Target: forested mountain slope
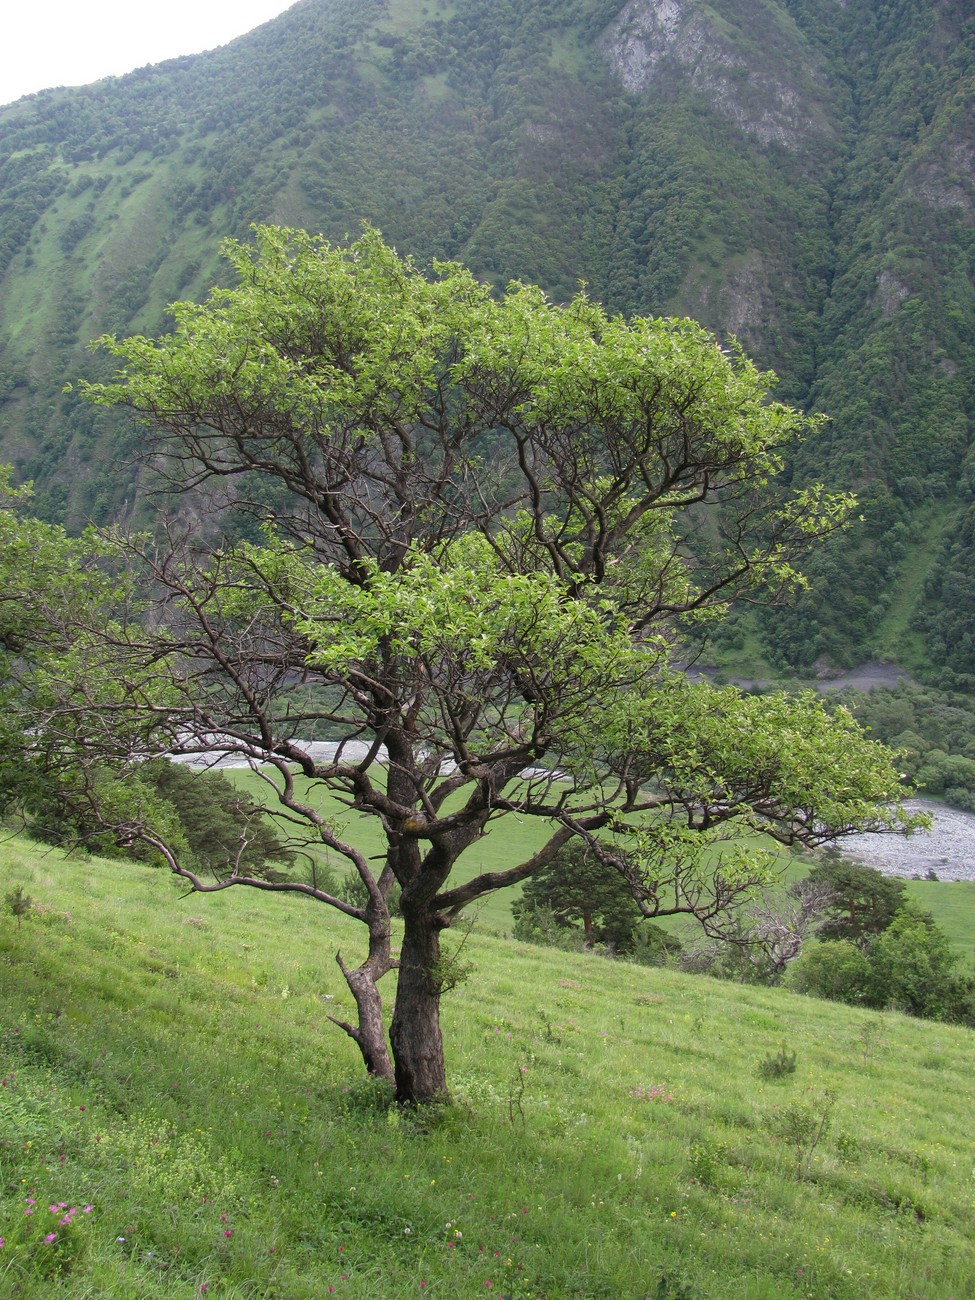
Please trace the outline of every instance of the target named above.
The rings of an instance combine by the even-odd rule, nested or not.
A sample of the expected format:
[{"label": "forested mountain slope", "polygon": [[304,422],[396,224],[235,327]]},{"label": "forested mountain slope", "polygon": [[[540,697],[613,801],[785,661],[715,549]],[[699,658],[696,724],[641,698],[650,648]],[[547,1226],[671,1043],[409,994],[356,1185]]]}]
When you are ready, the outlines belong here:
[{"label": "forested mountain slope", "polygon": [[949,665],[946,684],[975,681],[975,463],[969,455],[975,400],[975,23],[966,0],[525,0],[302,0],[284,15],[225,47],[77,89],[46,91],[0,111],[0,457],[37,482],[39,509],[72,525],[130,514],[139,487],[130,460],[140,429],[61,393],[64,382],[107,365],[82,350],[95,333],[163,330],[167,301],[201,294],[218,273],[219,240],[259,219],[311,227],[339,240],[368,220],[421,261],[456,257],[496,282],[526,277],[563,300],[583,281],[614,311],[684,313],[740,338],[748,351],[781,374],[780,396],[832,414],[828,434],[796,459],[793,474],[859,490],[866,522],[817,564],[812,592],[797,609],[765,620],[769,652],[798,667],[885,652],[905,663]]}]

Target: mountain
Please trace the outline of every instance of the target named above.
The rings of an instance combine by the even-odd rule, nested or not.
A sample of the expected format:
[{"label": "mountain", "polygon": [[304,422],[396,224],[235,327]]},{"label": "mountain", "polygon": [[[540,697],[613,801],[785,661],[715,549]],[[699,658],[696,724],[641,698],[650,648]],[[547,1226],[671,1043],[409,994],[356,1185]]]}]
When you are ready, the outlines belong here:
[{"label": "mountain", "polygon": [[[103,374],[108,362],[83,350],[99,332],[163,331],[167,301],[201,295],[220,274],[219,242],[261,220],[309,227],[341,240],[368,221],[421,262],[456,257],[488,280],[532,279],[563,300],[582,282],[614,311],[690,314],[722,334],[733,332],[760,363],[778,371],[782,398],[832,415],[827,435],[799,452],[789,470],[797,483],[815,477],[859,492],[864,522],[810,567],[811,590],[795,609],[764,618],[765,653],[799,669],[882,654],[915,669],[936,665],[945,685],[975,685],[975,347],[975,21],[966,0],[498,0],[301,0],[284,15],[225,47],[77,89],[40,92],[0,111],[0,456],[36,482],[39,509],[70,524],[128,516],[138,495],[138,428],[61,392],[66,380]],[[746,634],[744,622],[725,631],[726,649]]]}]

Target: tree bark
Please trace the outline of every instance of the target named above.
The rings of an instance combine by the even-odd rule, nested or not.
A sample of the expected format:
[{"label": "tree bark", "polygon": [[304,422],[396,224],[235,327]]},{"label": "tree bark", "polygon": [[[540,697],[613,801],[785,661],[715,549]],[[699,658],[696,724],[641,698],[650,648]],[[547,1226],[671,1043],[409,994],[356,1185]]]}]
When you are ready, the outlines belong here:
[{"label": "tree bark", "polygon": [[402,906],[405,926],[400,956],[395,1009],[390,1030],[390,1040],[393,1054],[396,1097],[400,1103],[423,1104],[444,1100],[447,1096],[446,1075],[440,1021],[441,973],[439,969],[441,917],[426,906],[412,907]]},{"label": "tree bark", "polygon": [[355,1001],[358,1015],[356,1026],[332,1016],[328,1017],[355,1041],[361,1053],[368,1073],[393,1084],[394,1074],[382,1018],[382,998],[376,982],[396,965],[390,950],[390,927],[388,913],[383,916],[371,916],[369,920],[370,936],[368,957],[361,965],[353,969],[346,966],[338,952],[336,959]]}]

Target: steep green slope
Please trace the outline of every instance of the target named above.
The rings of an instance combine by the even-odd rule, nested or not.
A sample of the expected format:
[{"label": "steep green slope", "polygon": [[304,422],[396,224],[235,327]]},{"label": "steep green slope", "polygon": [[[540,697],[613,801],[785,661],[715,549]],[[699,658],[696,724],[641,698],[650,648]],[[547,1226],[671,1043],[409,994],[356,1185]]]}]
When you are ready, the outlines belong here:
[{"label": "steep green slope", "polygon": [[[975,25],[959,6],[923,4],[915,0],[865,14],[848,9],[831,38],[838,55],[844,49],[854,98],[848,158],[834,194],[831,215],[835,268],[818,338],[820,351],[809,403],[833,417],[828,443],[799,458],[798,473],[819,474],[859,490],[864,503],[865,527],[813,569],[819,580],[809,600],[777,627],[778,646],[794,662],[809,664],[819,655],[846,662],[860,649],[899,654],[889,639],[903,619],[900,596],[916,585],[918,564],[929,570],[932,518],[955,547],[961,515],[971,501],[973,394],[975,390],[975,192],[972,163],[975,158]],[[915,605],[915,627],[926,634],[928,657],[963,674],[975,673],[975,659],[957,638],[940,636],[938,624],[952,621],[957,589],[942,584],[945,555],[937,554],[925,606]],[[900,645],[902,662],[911,662],[910,648]]]},{"label": "steep green slope", "polygon": [[[920,615],[929,655],[946,655],[956,674],[975,673],[975,653],[952,621],[956,586],[939,578],[970,563],[954,516],[969,503],[967,456],[972,423],[975,29],[963,0],[903,0],[842,6],[828,0],[458,0],[302,0],[283,16],[220,50],[69,91],[43,92],[0,111],[0,453],[38,483],[40,509],[71,524],[132,513],[139,431],[60,393],[65,380],[107,364],[83,354],[85,340],[102,331],[161,330],[168,300],[199,295],[218,272],[218,242],[258,219],[310,226],[340,240],[368,219],[421,261],[456,256],[488,279],[528,278],[563,299],[582,281],[615,311],[687,313],[740,338],[751,353],[780,372],[782,397],[830,412],[830,432],[797,460],[794,473],[859,489],[867,524],[819,563],[812,594],[796,612],[767,622],[765,640],[778,661],[807,668],[820,655],[839,663],[882,650]],[[954,553],[935,560],[926,586],[909,570],[932,510],[945,518]]]},{"label": "steep green slope", "polygon": [[[0,919],[0,1292],[11,1300],[45,1300],[54,1295],[147,1300],[209,1296],[360,1300],[504,1295],[516,1300],[927,1300],[971,1293],[971,1031],[764,989],[536,948],[474,931],[463,952],[472,976],[444,999],[454,1105],[426,1114],[397,1113],[363,1077],[352,1044],[327,1017],[348,1014],[334,952],[355,947],[346,923],[310,901],[227,892],[186,899],[158,870],[96,860],[68,860],[8,836],[0,846],[2,893],[19,884],[38,904],[20,925],[5,909]],[[762,1063],[794,1052],[795,1072],[762,1078]]]}]

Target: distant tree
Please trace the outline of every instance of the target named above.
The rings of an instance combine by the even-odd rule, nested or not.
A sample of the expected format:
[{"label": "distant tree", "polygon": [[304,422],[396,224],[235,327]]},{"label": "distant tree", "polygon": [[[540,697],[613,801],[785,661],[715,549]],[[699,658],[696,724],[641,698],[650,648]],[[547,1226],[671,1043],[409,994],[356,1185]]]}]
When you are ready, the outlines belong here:
[{"label": "distant tree", "polygon": [[908,904],[895,915],[887,927],[860,945],[847,939],[829,940],[810,946],[788,970],[787,982],[795,991],[877,1009],[896,1009],[915,1016],[971,1024],[975,1018],[975,981],[957,972],[957,961],[948,939],[929,916]]},{"label": "distant tree", "polygon": [[[776,483],[787,447],[817,425],[768,397],[772,379],[691,321],[609,317],[583,294],[557,308],[535,287],[514,284],[498,299],[458,264],[437,264],[430,279],[369,232],[345,249],[299,232],[261,228],[254,247],[226,245],[237,286],[173,308],[176,332],[160,339],[101,340],[122,365],[114,383],[85,385],[94,402],[131,408],[147,422],[146,452],[179,493],[197,493],[150,543],[118,543],[147,583],[147,608],[78,638],[60,673],[61,709],[51,716],[89,763],[125,765],[158,751],[233,753],[258,769],[278,824],[353,867],[368,893],[363,905],[303,877],[274,882],[231,867],[218,882],[199,875],[139,801],[103,803],[90,783],[92,811],[119,838],[155,846],[175,873],[199,891],[238,887],[302,893],[364,924],[369,950],[356,967],[337,957],[358,1008],[357,1023],[338,1022],[358,1045],[368,1071],[393,1082],[401,1102],[428,1102],[447,1091],[440,1023],[444,931],[478,897],[534,877],[573,839],[632,883],[643,916],[688,914],[716,932],[769,866],[736,836],[741,827],[783,843],[821,844],[855,830],[903,825],[902,789],[890,755],[866,739],[847,712],[830,713],[817,697],[750,696],[689,681],[668,664],[683,625],[719,615],[738,599],[781,600],[797,580],[791,560],[844,523],[852,503],[814,488],[791,492]],[[547,827],[538,851],[500,870],[473,874],[455,871],[496,819],[513,814]],[[356,843],[356,815],[374,818],[386,845],[377,861]],[[237,545],[215,539],[217,526],[249,517],[263,526]],[[313,725],[344,738],[324,759],[301,739]],[[386,1040],[379,980],[396,969],[395,1011]],[[394,956],[388,902],[394,882],[401,886],[402,944]],[[317,783],[349,809],[342,819],[313,795]],[[300,679],[318,689],[290,708],[288,691]]]},{"label": "distant tree", "polygon": [[624,875],[601,859],[580,839],[565,844],[547,864],[526,882],[521,898],[511,905],[515,920],[539,909],[547,911],[558,926],[570,928],[581,927],[585,948],[605,943],[620,952],[628,952],[634,947],[634,931],[643,918],[632,889]]},{"label": "distant tree", "polygon": [[883,932],[874,939],[868,950],[871,971],[866,996],[869,1003],[878,1007],[891,1007],[925,1018],[950,1019],[957,1004],[959,991],[956,981],[956,960],[947,936],[933,922],[929,916],[909,905],[900,910]]},{"label": "distant tree", "polygon": [[907,902],[905,882],[895,877],[887,876],[875,869],[843,858],[828,852],[808,873],[808,881],[828,892],[830,900],[826,905],[828,916],[819,933],[825,940],[847,940],[862,945],[887,928]]},{"label": "distant tree", "polygon": [[806,949],[789,968],[787,979],[788,986],[798,992],[855,1005],[867,1004],[868,993],[872,980],[872,971],[868,957],[858,945],[847,939],[836,939],[822,941]]},{"label": "distant tree", "polygon": [[160,759],[144,764],[140,777],[174,807],[182,825],[188,850],[196,860],[199,870],[223,878],[229,874],[243,874],[280,880],[295,858],[256,802],[236,789],[224,773],[192,771],[183,765]]},{"label": "distant tree", "polygon": [[705,940],[684,950],[679,964],[684,969],[749,983],[777,984],[800,954],[806,942],[824,929],[833,895],[829,886],[808,877],[791,883],[786,890],[762,891],[740,909],[732,931],[716,939]]},{"label": "distant tree", "polygon": [[56,727],[46,726],[46,681],[52,665],[70,648],[76,627],[107,619],[120,601],[120,588],[101,568],[108,548],[90,531],[74,539],[61,528],[30,517],[26,512],[31,496],[30,486],[11,487],[11,467],[0,467],[0,815],[20,812],[27,816],[48,798],[49,789],[45,773],[52,751],[59,750],[60,740]]}]

